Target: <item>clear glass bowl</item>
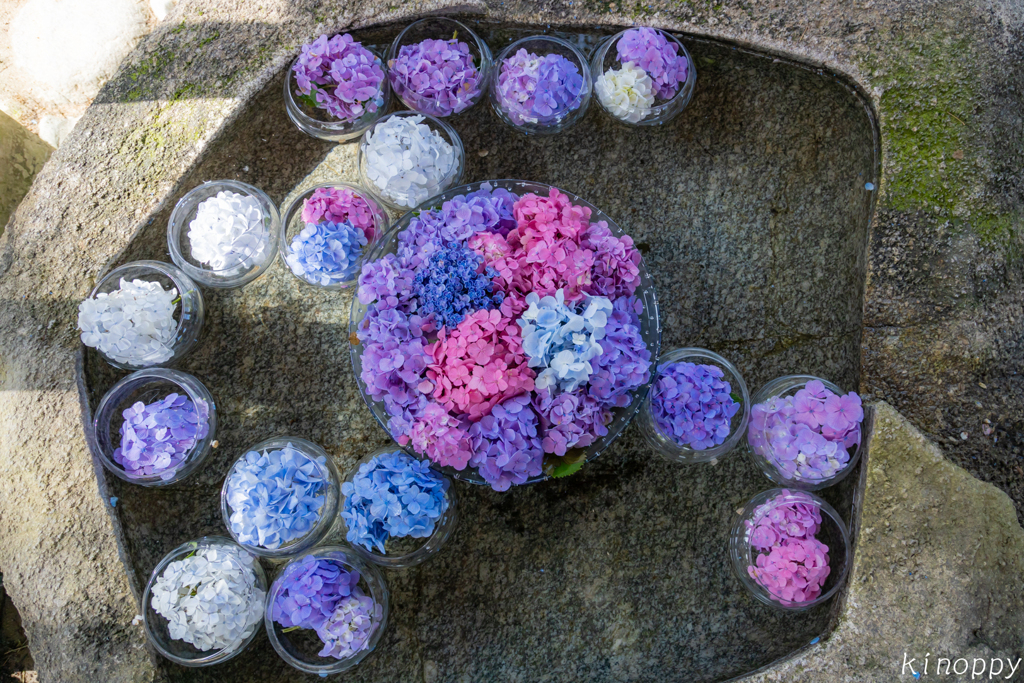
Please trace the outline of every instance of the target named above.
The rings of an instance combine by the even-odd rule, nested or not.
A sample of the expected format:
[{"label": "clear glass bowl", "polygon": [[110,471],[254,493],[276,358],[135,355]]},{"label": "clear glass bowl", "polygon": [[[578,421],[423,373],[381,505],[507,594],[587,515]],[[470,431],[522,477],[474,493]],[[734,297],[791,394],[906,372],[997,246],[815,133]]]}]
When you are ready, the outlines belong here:
[{"label": "clear glass bowl", "polygon": [[[829,600],[841,589],[848,573],[852,559],[849,535],[846,525],[840,516],[829,504],[813,493],[776,488],[761,493],[750,500],[742,510],[735,514],[729,541],[729,553],[734,571],[742,584],[755,599],[767,605],[786,611],[804,611]],[[804,602],[788,602],[772,594],[749,575],[748,567],[754,566],[757,555],[763,552],[753,548],[749,542],[750,532],[747,527],[747,522],[755,523],[778,506],[796,503],[811,505],[818,508],[821,514],[821,525],[815,538],[827,546],[830,572],[817,598]]]},{"label": "clear glass bowl", "polygon": [[595,84],[595,100],[606,114],[615,121],[630,126],[656,126],[669,122],[685,109],[692,97],[696,81],[696,69],[692,57],[681,41],[672,34],[658,29],[654,29],[680,48],[677,53],[685,55],[689,66],[687,78],[673,97],[667,100],[656,99],[647,116],[637,122],[631,122],[614,115],[602,102],[596,91],[598,79],[610,69],[617,69],[621,67],[615,47],[625,32],[632,29],[626,29],[602,41],[595,50],[591,58],[590,65],[592,77]]},{"label": "clear glass bowl", "polygon": [[[651,354],[652,369],[658,364],[661,340],[661,326],[658,314],[658,304],[653,282],[644,262],[639,265],[640,285],[634,294],[644,307],[639,316],[639,327],[642,338]],[[583,450],[585,461],[593,460],[606,450],[619,436],[634,416],[639,412],[650,387],[650,381],[637,389],[630,404],[612,411],[613,419],[607,426],[608,433]],[[453,197],[477,191],[485,183],[494,188],[502,188],[519,195],[532,192],[546,197],[553,186],[537,182],[505,179],[481,181],[454,188],[425,202],[416,209],[421,211],[440,206]],[[350,354],[357,383],[362,397],[382,428],[387,432],[388,415],[382,402],[374,401],[368,394],[361,376],[361,344],[350,345]],[[413,212],[409,212],[393,225],[365,260],[374,261],[396,251],[398,234],[407,228],[413,217]],[[591,211],[591,222],[605,221],[613,235],[622,237],[624,233],[614,220],[594,205],[563,189],[558,188],[574,204],[588,207]],[[358,297],[352,297],[349,326],[350,339],[355,340],[358,328],[367,312],[367,306],[360,303]],[[461,471],[446,467],[442,470],[456,480],[485,485],[484,479],[471,467]],[[547,473],[527,479],[526,485],[550,479]],[[425,457],[416,453],[411,445],[400,446],[415,457]]]},{"label": "clear glass bowl", "polygon": [[[359,186],[341,181],[334,181],[309,188],[290,203],[284,212],[281,224],[280,246],[280,257],[287,270],[304,284],[324,290],[337,290],[349,287],[356,281],[365,255],[370,251],[386,230],[390,222],[386,209],[374,196]],[[325,285],[311,282],[295,273],[287,263],[287,259],[292,253],[291,242],[307,225],[302,219],[303,206],[315,191],[323,188],[347,189],[365,201],[368,205],[373,218],[372,237],[363,248],[362,254],[353,267],[353,276],[346,281]]]},{"label": "clear glass bowl", "polygon": [[697,348],[674,349],[659,359],[659,369],[672,363],[685,362],[717,366],[725,372],[724,380],[729,382],[734,399],[740,404],[740,408],[732,418],[729,436],[722,444],[700,451],[678,443],[658,425],[652,410],[651,402],[655,396],[660,373],[655,373],[651,390],[645,399],[637,419],[638,428],[645,440],[659,456],[669,461],[684,464],[710,462],[730,453],[745,435],[750,413],[750,396],[745,382],[736,367],[720,355],[708,350]]},{"label": "clear glass bowl", "polygon": [[[767,479],[778,485],[793,489],[812,491],[819,490],[837,483],[847,476],[856,465],[860,457],[863,443],[863,423],[861,423],[861,443],[854,448],[847,464],[832,477],[819,480],[792,479],[786,476],[774,462],[774,456],[769,440],[766,452],[762,453],[756,452],[750,441],[750,434],[755,429],[753,417],[747,425],[747,437],[743,442],[743,448]],[[770,382],[756,392],[751,400],[751,409],[776,397],[785,397],[792,396],[809,382],[815,380],[821,381],[825,388],[838,395],[843,395],[842,389],[830,382],[810,375],[793,375],[778,378]]]},{"label": "clear glass bowl", "polygon": [[396,96],[410,109],[437,117],[445,117],[452,114],[439,108],[426,98],[410,90],[405,89],[397,81],[391,69],[393,62],[398,58],[401,48],[408,45],[416,45],[428,39],[439,40],[450,40],[454,37],[466,43],[478,72],[479,92],[471,98],[469,105],[457,114],[474,107],[485,95],[493,66],[493,58],[490,48],[478,35],[461,22],[444,17],[428,17],[411,23],[396,37],[389,49],[386,63],[389,83]]},{"label": "clear glass bowl", "polygon": [[[239,640],[233,646],[219,650],[203,651],[184,641],[171,639],[167,626],[167,620],[153,609],[151,597],[152,589],[157,579],[172,562],[181,560],[203,548],[216,547],[233,550],[242,555],[251,557],[242,547],[226,538],[215,536],[208,536],[182,544],[166,555],[154,569],[145,588],[142,600],[142,613],[145,632],[149,641],[160,654],[174,663],[187,667],[202,667],[225,662],[242,652],[253,640],[259,632],[261,623],[257,622],[249,635]],[[267,595],[267,578],[258,560],[252,558],[251,570],[255,576],[255,587],[263,593],[258,598],[250,594],[249,599],[260,599],[265,602]],[[235,568],[242,568],[242,564],[238,563]],[[261,611],[265,611],[265,605],[261,605]]]},{"label": "clear glass bowl", "polygon": [[[388,208],[400,214],[414,208],[427,199],[444,191],[461,181],[465,165],[465,154],[463,144],[460,137],[450,125],[430,115],[409,111],[399,111],[381,118],[365,132],[359,147],[357,165],[361,184]],[[454,167],[436,185],[416,186],[416,192],[389,188],[390,180],[382,187],[370,177],[366,150],[369,138],[377,127],[393,117],[423,117],[421,123],[426,125],[452,146],[454,155]]]},{"label": "clear glass bowl", "polygon": [[[217,418],[214,398],[202,383],[193,376],[176,370],[157,368],[140,370],[120,380],[101,399],[92,422],[89,443],[102,465],[116,476],[127,482],[152,487],[166,486],[183,480],[197,470],[208,456],[216,436]],[[208,433],[191,448],[182,463],[172,470],[156,475],[133,477],[114,458],[114,452],[121,444],[120,430],[124,423],[123,412],[137,402],[148,404],[161,400],[173,392],[187,396],[196,407],[204,403],[208,411]]]},{"label": "clear glass bowl", "polygon": [[[311,548],[324,540],[331,531],[337,517],[340,491],[339,474],[333,459],[319,446],[303,438],[286,436],[267,439],[247,448],[233,464],[226,477],[221,492],[221,508],[223,521],[232,539],[248,551],[258,556],[275,559],[290,558]],[[288,444],[314,462],[320,457],[324,457],[326,462],[316,464],[325,484],[322,490],[324,501],[319,510],[319,516],[315,525],[301,537],[294,539],[275,549],[244,543],[240,541],[230,522],[231,510],[228,501],[228,484],[231,474],[249,451],[262,452],[283,449]]]},{"label": "clear glass bowl", "polygon": [[[380,553],[377,549],[369,550],[361,545],[348,541],[356,553],[373,563],[390,568],[402,568],[411,567],[422,563],[440,551],[452,536],[457,528],[457,497],[451,480],[434,466],[433,471],[443,480],[448,507],[435,524],[433,533],[427,538],[400,538],[385,543],[385,549],[394,548],[390,553]],[[411,457],[395,444],[380,448],[364,456],[347,474],[344,481],[351,482],[361,466],[379,455],[398,452]],[[343,517],[339,514],[339,529],[347,536],[348,528]],[[346,496],[342,493],[340,510],[344,510]]]},{"label": "clear glass bowl", "polygon": [[[386,628],[389,614],[389,594],[385,580],[379,569],[344,546],[324,546],[292,560],[284,566],[271,586],[264,617],[266,628],[271,644],[280,657],[291,666],[303,672],[325,676],[342,672],[353,668],[374,650]],[[360,578],[358,586],[382,608],[381,617],[374,622],[374,630],[367,642],[367,647],[351,657],[340,659],[318,656],[323,644],[314,630],[302,629],[287,631],[273,619],[273,607],[277,597],[282,591],[282,584],[300,568],[300,563],[309,555],[319,560],[332,560],[346,570],[359,572]]]},{"label": "clear glass bowl", "polygon": [[[587,60],[583,53],[569,42],[558,37],[538,35],[524,38],[513,43],[502,51],[495,62],[495,68],[489,89],[490,102],[494,111],[502,121],[525,134],[554,134],[569,128],[583,118],[589,105],[593,88],[592,78]],[[521,116],[509,112],[499,93],[499,83],[505,60],[515,55],[520,49],[524,49],[529,53],[542,57],[548,54],[557,54],[575,64],[583,80],[581,92],[574,102],[576,107],[565,112],[550,121],[541,122],[517,121]]]},{"label": "clear glass bowl", "polygon": [[127,370],[135,370],[147,367],[162,367],[175,364],[193,347],[200,335],[204,319],[204,306],[202,296],[196,284],[181,270],[170,264],[162,262],[145,260],[128,263],[113,270],[101,279],[90,294],[90,298],[95,298],[98,293],[109,293],[119,289],[121,278],[131,281],[137,279],[149,282],[159,282],[165,291],[173,288],[177,289],[180,300],[174,314],[178,324],[173,338],[168,346],[173,355],[164,362],[133,364],[116,361],[98,349],[97,353],[112,366]]},{"label": "clear glass bowl", "polygon": [[[280,227],[280,217],[278,209],[266,193],[252,185],[232,180],[217,180],[206,182],[191,190],[177,202],[169,220],[167,234],[168,246],[173,262],[199,284],[212,288],[238,288],[250,283],[265,273],[273,262],[278,249],[278,238]],[[216,270],[194,258],[189,233],[189,226],[196,217],[199,204],[221,192],[230,192],[253,197],[258,200],[263,214],[264,229],[260,237],[263,248],[255,257],[247,258],[233,267]]]},{"label": "clear glass bowl", "polygon": [[348,121],[336,120],[324,110],[301,102],[296,99],[297,88],[294,69],[298,59],[293,62],[284,79],[284,98],[286,113],[299,130],[313,137],[334,142],[344,142],[358,137],[378,119],[388,111],[391,103],[391,90],[387,76],[386,66],[379,52],[363,44],[364,47],[380,60],[382,70],[386,73],[379,89],[384,102],[373,112],[366,111],[360,118]]}]

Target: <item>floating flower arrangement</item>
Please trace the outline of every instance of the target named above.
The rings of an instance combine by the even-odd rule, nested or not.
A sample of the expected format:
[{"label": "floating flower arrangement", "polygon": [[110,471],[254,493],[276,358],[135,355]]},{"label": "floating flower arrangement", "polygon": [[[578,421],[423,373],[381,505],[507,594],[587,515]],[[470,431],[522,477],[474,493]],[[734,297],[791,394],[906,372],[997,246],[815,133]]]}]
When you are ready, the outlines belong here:
[{"label": "floating flower arrangement", "polygon": [[[439,464],[460,471],[471,468],[497,491],[548,474],[559,476],[577,470],[587,450],[606,437],[617,410],[628,407],[650,378],[651,352],[640,330],[643,306],[635,294],[641,283],[641,257],[630,237],[613,232],[605,220],[591,221],[592,209],[549,186],[504,180],[497,188],[485,182],[478,189],[440,198],[437,205],[401,220],[386,247],[396,249],[363,264],[357,299],[366,307],[365,317],[353,317],[362,387],[371,402],[381,402],[390,433],[403,445]],[[510,191],[529,185],[539,191],[520,194]]]},{"label": "floating flower arrangement", "polygon": [[211,270],[226,274],[250,269],[253,264],[262,262],[268,245],[268,230],[259,198],[225,190],[198,203],[195,217],[189,224],[188,236],[193,260],[208,266]]},{"label": "floating flower arrangement", "polygon": [[730,434],[732,419],[740,408],[740,403],[731,396],[732,389],[725,377],[725,373],[719,366],[686,362],[675,362],[659,366],[657,379],[652,390],[651,405],[658,427],[676,443],[697,450],[705,450],[723,444]]},{"label": "floating flower arrangement", "polygon": [[292,68],[294,75],[297,99],[310,107],[322,110],[335,119],[344,122],[356,121],[367,114],[373,114],[383,107],[385,100],[383,88],[385,75],[382,60],[347,33],[329,38],[324,34],[311,43],[302,46],[301,53]]},{"label": "floating flower arrangement", "polygon": [[178,292],[176,288],[165,289],[160,282],[121,278],[117,289],[109,292],[99,292],[84,300],[79,307],[78,323],[83,344],[95,348],[102,354],[116,362],[131,366],[143,367],[165,363],[173,358],[174,352],[172,347],[178,325],[174,317],[178,301]]},{"label": "floating flower arrangement", "polygon": [[193,449],[209,432],[209,406],[203,401],[194,402],[184,395],[173,392],[161,399],[147,405],[140,401],[123,411],[124,421],[120,427],[121,445],[113,451],[113,460],[124,468],[125,474],[132,479],[156,476],[169,479],[185,461]]}]

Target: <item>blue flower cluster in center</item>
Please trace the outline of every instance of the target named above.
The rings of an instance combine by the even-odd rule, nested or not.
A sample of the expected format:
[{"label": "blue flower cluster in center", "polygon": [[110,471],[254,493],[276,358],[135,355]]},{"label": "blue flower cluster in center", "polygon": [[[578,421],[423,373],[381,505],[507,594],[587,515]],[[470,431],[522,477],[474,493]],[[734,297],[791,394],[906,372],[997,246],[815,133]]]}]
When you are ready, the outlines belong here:
[{"label": "blue flower cluster in center", "polygon": [[502,291],[496,291],[492,281],[499,275],[491,265],[480,271],[483,260],[482,256],[458,243],[447,243],[432,253],[426,267],[416,273],[414,284],[415,293],[420,299],[422,314],[434,312],[437,324],[453,329],[462,321],[466,313],[482,309],[491,310],[505,300]]}]

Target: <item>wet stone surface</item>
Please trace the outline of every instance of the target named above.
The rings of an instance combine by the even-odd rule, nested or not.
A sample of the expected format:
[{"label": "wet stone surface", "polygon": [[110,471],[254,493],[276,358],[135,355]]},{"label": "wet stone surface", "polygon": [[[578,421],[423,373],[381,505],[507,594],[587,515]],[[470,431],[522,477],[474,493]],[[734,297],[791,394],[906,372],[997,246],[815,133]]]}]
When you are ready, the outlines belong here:
[{"label": "wet stone surface", "polygon": [[[684,345],[706,346],[733,360],[753,390],[776,376],[798,372],[821,375],[850,390],[858,381],[869,194],[863,187],[875,175],[872,127],[862,103],[833,78],[710,43],[689,42],[698,66],[698,88],[689,109],[662,130],[631,130],[602,117],[595,104],[580,125],[554,138],[528,139],[503,126],[485,104],[453,120],[467,151],[466,182],[490,178],[520,178],[550,183],[583,196],[607,212],[640,244],[660,297],[664,351]],[[804,614],[781,614],[754,602],[731,573],[726,548],[732,513],[769,484],[739,451],[711,466],[679,467],[655,460],[632,425],[612,448],[575,477],[500,494],[460,483],[460,529],[439,557],[416,569],[386,573],[392,593],[390,625],[375,654],[345,678],[355,681],[721,680],[763,666],[820,636],[829,627],[829,603]],[[246,447],[275,434],[309,437],[335,456],[342,471],[387,439],[359,397],[349,360],[348,325],[350,293],[317,293],[276,262],[269,273],[241,291],[206,292],[207,318],[203,338],[180,368],[199,377],[218,399],[219,445],[203,470],[176,488],[151,491],[109,479],[137,588],[162,555],[186,539],[223,533],[218,492],[229,465]],[[355,180],[355,144],[335,146],[304,137],[286,119],[277,79],[181,187],[180,195],[203,180],[232,178],[258,185],[281,204],[297,185],[331,177]],[[245,655],[205,673],[160,663],[172,681],[282,681],[302,678],[276,656],[262,633]],[[165,238],[167,212],[145,228],[124,258],[169,260]],[[85,362],[92,407],[120,375],[90,352]],[[848,518],[856,473],[824,495]],[[505,42],[485,34],[496,52]]]}]

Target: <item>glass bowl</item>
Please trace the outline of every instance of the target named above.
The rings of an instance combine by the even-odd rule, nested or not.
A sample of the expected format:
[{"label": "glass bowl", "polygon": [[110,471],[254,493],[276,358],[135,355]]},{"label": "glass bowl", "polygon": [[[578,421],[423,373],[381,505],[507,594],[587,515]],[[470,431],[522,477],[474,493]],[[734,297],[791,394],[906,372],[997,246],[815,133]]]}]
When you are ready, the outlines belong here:
[{"label": "glass bowl", "polygon": [[830,477],[814,480],[791,478],[786,475],[776,463],[776,456],[769,440],[764,447],[756,448],[750,441],[757,430],[755,409],[760,405],[774,398],[785,398],[793,395],[811,381],[816,380],[822,382],[825,388],[840,396],[844,394],[839,387],[829,381],[808,375],[793,375],[778,378],[770,382],[756,392],[751,400],[752,415],[747,428],[747,437],[744,441],[744,449],[766,478],[778,485],[793,489],[812,491],[819,490],[837,483],[847,476],[855,467],[861,454],[863,438],[863,422],[860,427],[861,431],[860,442],[854,447],[849,460],[843,468]]},{"label": "glass bowl", "polygon": [[[411,23],[396,37],[389,49],[386,63],[389,83],[396,96],[410,109],[437,117],[444,117],[468,110],[483,98],[487,90],[493,64],[493,58],[490,48],[478,35],[461,22],[444,17],[428,17]],[[427,98],[404,87],[399,81],[393,67],[402,47],[419,44],[425,40],[450,40],[454,37],[466,43],[478,73],[478,92],[469,98],[468,103],[458,111],[439,106]]]},{"label": "glass bowl", "polygon": [[[659,456],[669,461],[684,464],[710,462],[730,453],[745,435],[750,412],[750,396],[745,382],[736,367],[720,355],[708,350],[697,348],[674,349],[660,358],[658,370],[652,382],[652,388],[645,399],[637,419],[638,428],[645,440]],[[730,384],[732,397],[740,404],[740,408],[731,420],[729,435],[721,445],[701,450],[679,444],[672,436],[661,429],[653,413],[651,403],[658,391],[657,385],[661,368],[676,362],[686,362],[716,366],[724,371],[724,380]]]},{"label": "glass bowl", "polygon": [[[536,35],[524,38],[513,43],[502,51],[495,62],[495,70],[489,89],[490,102],[494,111],[502,121],[525,134],[554,134],[569,128],[583,118],[589,105],[593,88],[592,78],[587,60],[581,51],[566,40],[551,36]],[[521,49],[540,57],[550,54],[560,55],[576,66],[583,81],[580,94],[574,100],[575,107],[547,121],[531,121],[520,113],[510,111],[507,102],[501,95],[499,88],[505,60],[515,55]]]},{"label": "glass bowl", "polygon": [[[191,375],[172,369],[153,368],[140,370],[120,380],[102,397],[92,421],[89,442],[101,463],[106,469],[124,481],[150,487],[166,486],[181,481],[197,470],[206,458],[216,437],[217,418],[214,398],[201,382]],[[133,476],[115,459],[114,453],[122,441],[120,430],[125,422],[123,412],[138,402],[149,404],[163,399],[171,393],[187,396],[195,407],[206,406],[208,431],[205,436],[197,439],[180,464],[160,474]]]},{"label": "glass bowl", "polygon": [[363,44],[363,47],[373,54],[380,62],[381,68],[385,73],[379,92],[384,102],[373,112],[367,111],[357,119],[347,121],[335,119],[323,109],[308,104],[297,99],[294,67],[299,62],[298,58],[293,62],[284,79],[284,98],[286,113],[299,130],[313,137],[332,142],[344,142],[358,137],[390,108],[391,100],[391,91],[386,72],[386,67],[382,58],[378,51]]},{"label": "glass bowl", "polygon": [[648,114],[640,120],[635,122],[628,121],[612,113],[599,96],[598,80],[610,69],[617,69],[621,67],[617,54],[617,50],[613,49],[625,32],[633,29],[626,29],[606,39],[600,43],[591,57],[590,68],[595,90],[594,99],[608,116],[619,123],[632,126],[653,126],[665,124],[682,112],[690,102],[695,88],[696,76],[695,64],[690,54],[681,41],[672,34],[658,29],[653,29],[678,46],[678,53],[685,55],[689,67],[686,81],[682,83],[674,96],[666,100],[660,100],[656,98]]},{"label": "glass bowl", "polygon": [[[660,351],[661,335],[657,298],[652,279],[642,259],[639,265],[640,285],[634,294],[644,307],[639,316],[639,331],[651,356],[652,368],[657,366]],[[617,439],[633,417],[639,411],[650,386],[649,381],[636,389],[631,402],[626,406],[612,411],[612,421],[606,425],[608,432],[582,451],[583,461],[594,460]],[[456,196],[478,191],[484,183],[519,195],[532,192],[546,197],[553,186],[537,182],[505,179],[475,182],[448,190],[417,207],[417,212],[439,206]],[[387,431],[388,415],[382,402],[375,401],[370,397],[362,380],[361,344],[352,344],[349,350],[357,383],[362,397],[382,428]],[[373,261],[396,252],[399,233],[407,228],[415,212],[409,212],[393,225],[365,261]],[[613,234],[620,237],[625,234],[614,220],[594,205],[558,187],[573,204],[588,207],[591,211],[591,222],[605,221]],[[357,297],[352,298],[349,326],[350,340],[357,340],[357,330],[367,312],[367,306],[361,303]],[[484,479],[473,469],[458,470],[446,467],[442,469],[454,479],[477,484],[485,484]],[[528,479],[525,483],[530,484],[546,480],[551,477],[546,472]],[[422,457],[414,451],[411,445],[400,446],[415,457]]]},{"label": "glass bowl", "polygon": [[210,536],[184,543],[166,555],[154,569],[146,586],[142,599],[142,616],[147,639],[160,654],[174,663],[187,667],[202,667],[225,662],[242,652],[252,641],[260,630],[261,622],[257,620],[248,634],[242,637],[231,646],[219,650],[203,651],[184,641],[172,639],[169,632],[167,619],[155,611],[152,605],[152,591],[157,579],[172,562],[182,560],[206,548],[224,549],[235,554],[237,561],[230,562],[236,569],[251,571],[254,576],[254,585],[247,599],[259,601],[259,614],[264,613],[267,594],[267,579],[260,563],[237,544],[224,537]]},{"label": "glass bowl", "polygon": [[[266,193],[252,185],[232,180],[217,180],[206,182],[191,190],[176,203],[168,223],[167,241],[172,260],[187,274],[201,285],[212,288],[235,288],[244,286],[264,274],[272,263],[277,253],[280,218],[278,209]],[[213,266],[197,260],[193,253],[189,232],[190,225],[196,217],[199,204],[221,192],[230,192],[255,198],[258,202],[263,216],[263,226],[256,237],[259,251],[255,255],[247,256],[237,264]]]},{"label": "glass bowl", "polygon": [[[457,528],[457,498],[451,480],[434,466],[431,470],[442,480],[448,507],[435,522],[433,531],[428,537],[420,538],[402,537],[385,541],[385,553],[375,549],[368,549],[350,539],[346,539],[355,552],[371,562],[385,567],[396,568],[411,567],[422,563],[440,551],[452,536]],[[345,483],[350,483],[361,467],[377,456],[396,452],[407,458],[413,457],[394,444],[377,449],[363,457],[348,473],[345,478]],[[348,536],[348,527],[344,518],[339,513],[339,528]],[[345,511],[346,496],[343,489],[340,511]]]},{"label": "glass bowl", "polygon": [[[309,188],[294,199],[285,210],[281,223],[280,246],[280,257],[286,268],[298,279],[306,285],[326,290],[337,290],[349,287],[356,281],[364,257],[373,247],[386,230],[390,222],[386,210],[376,198],[359,186],[341,181],[333,181]],[[312,196],[315,190],[329,188],[350,191],[368,205],[372,221],[371,234],[359,257],[351,267],[353,275],[347,280],[326,285],[310,281],[294,272],[288,263],[288,259],[293,253],[291,246],[292,241],[306,226],[302,213],[305,202]]]},{"label": "glass bowl", "polygon": [[[266,628],[272,647],[285,662],[303,672],[325,676],[342,672],[354,667],[373,651],[386,628],[389,614],[389,594],[384,577],[377,567],[367,562],[349,548],[338,546],[323,546],[311,553],[295,558],[285,565],[271,586],[264,616]],[[333,561],[349,572],[358,572],[360,577],[357,586],[381,608],[381,616],[372,620],[372,632],[365,647],[353,656],[343,659],[318,656],[323,644],[313,629],[286,629],[274,620],[273,608],[286,580],[303,570],[301,564],[307,557]]]},{"label": "glass bowl", "polygon": [[[292,557],[307,550],[323,541],[331,531],[337,517],[339,500],[339,474],[333,459],[319,446],[305,439],[294,437],[275,437],[260,442],[249,448],[234,462],[225,479],[221,493],[221,508],[223,521],[233,540],[251,553],[263,557],[275,559]],[[323,497],[324,501],[319,509],[316,523],[304,534],[288,541],[276,548],[270,548],[241,541],[231,522],[232,509],[229,503],[229,482],[232,474],[248,453],[254,451],[258,453],[283,449],[288,444],[314,463],[325,484],[318,495]],[[322,463],[316,462],[321,456],[326,460]]]},{"label": "glass bowl", "polygon": [[177,324],[174,337],[166,347],[171,354],[171,358],[161,361],[134,363],[117,361],[98,349],[97,353],[109,364],[120,369],[131,370],[172,365],[181,359],[194,346],[200,335],[204,319],[204,305],[200,291],[191,278],[173,265],[163,262],[144,260],[129,263],[114,269],[100,280],[89,295],[91,299],[102,293],[109,293],[119,289],[121,278],[131,281],[136,279],[160,283],[164,290],[176,289],[180,298],[175,313]]},{"label": "glass bowl", "polygon": [[[461,138],[451,126],[441,120],[426,114],[408,111],[399,111],[381,118],[365,133],[360,143],[357,164],[361,184],[388,208],[400,214],[414,208],[431,197],[444,191],[461,181],[465,164],[465,155]],[[421,123],[426,125],[453,148],[454,158],[453,168],[436,184],[417,185],[407,189],[391,187],[392,179],[380,177],[375,179],[371,176],[368,156],[366,152],[369,140],[379,126],[393,117],[422,117]]]},{"label": "glass bowl", "polygon": [[[729,541],[729,553],[734,571],[742,584],[755,599],[774,608],[787,611],[803,611],[825,602],[835,595],[844,584],[852,559],[848,530],[841,517],[829,504],[813,493],[776,488],[761,493],[752,498],[741,511],[735,514]],[[829,567],[830,571],[821,588],[820,595],[811,600],[799,602],[785,600],[781,596],[775,595],[751,577],[747,567],[755,566],[757,555],[764,552],[751,547],[749,523],[753,525],[780,506],[800,504],[816,508],[821,517],[820,527],[814,537],[828,548]]]}]

